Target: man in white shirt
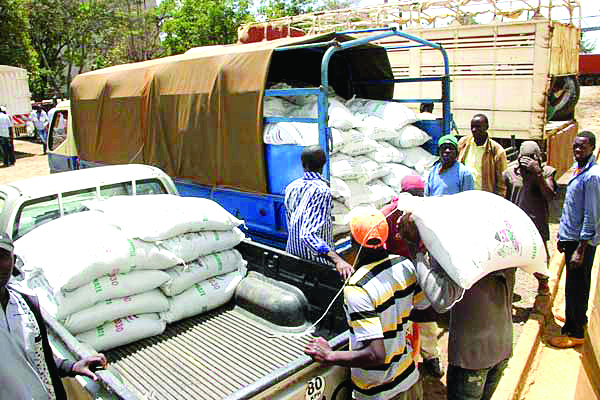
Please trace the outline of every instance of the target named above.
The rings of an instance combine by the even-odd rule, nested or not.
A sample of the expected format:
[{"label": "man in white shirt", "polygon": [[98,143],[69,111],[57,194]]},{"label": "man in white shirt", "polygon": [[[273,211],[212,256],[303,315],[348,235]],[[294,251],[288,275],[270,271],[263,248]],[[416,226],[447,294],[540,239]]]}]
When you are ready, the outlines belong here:
[{"label": "man in white shirt", "polygon": [[46,112],[42,108],[38,103],[33,106],[34,111],[30,115],[30,121],[32,121],[35,127],[37,133],[42,143],[43,151],[45,155],[47,152],[47,129],[49,122],[48,116]]},{"label": "man in white shirt", "polygon": [[5,106],[0,106],[0,147],[2,150],[3,157],[4,167],[8,167],[15,164],[14,152],[11,145],[11,138],[13,135],[13,128],[12,119],[7,115]]}]

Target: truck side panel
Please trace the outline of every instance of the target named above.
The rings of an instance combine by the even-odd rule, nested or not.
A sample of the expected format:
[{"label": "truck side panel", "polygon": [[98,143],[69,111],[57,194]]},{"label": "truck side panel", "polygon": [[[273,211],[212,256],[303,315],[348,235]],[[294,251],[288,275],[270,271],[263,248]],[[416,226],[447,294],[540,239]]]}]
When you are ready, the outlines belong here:
[{"label": "truck side panel", "polygon": [[[546,120],[546,99],[552,75],[577,74],[578,28],[544,20],[522,22],[455,26],[445,28],[408,30],[406,32],[443,45],[447,51],[450,60],[452,104],[454,119],[461,134],[468,134],[470,120],[474,114],[485,113],[490,119],[490,132],[493,137],[508,138],[513,134],[519,139],[542,139]],[[387,48],[395,78],[438,75],[442,72],[442,60],[436,52],[423,48],[397,48],[408,45],[406,40],[388,40],[379,44]],[[441,95],[438,87],[429,83],[404,83],[396,85],[395,98],[435,98]]]}]

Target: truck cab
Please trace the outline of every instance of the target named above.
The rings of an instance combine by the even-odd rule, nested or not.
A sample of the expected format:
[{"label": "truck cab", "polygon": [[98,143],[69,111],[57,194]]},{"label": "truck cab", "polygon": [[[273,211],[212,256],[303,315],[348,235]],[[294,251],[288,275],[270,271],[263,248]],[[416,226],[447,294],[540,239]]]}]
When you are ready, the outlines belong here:
[{"label": "truck cab", "polygon": [[70,117],[70,101],[60,101],[56,107],[56,111],[49,125],[48,134],[48,159],[49,169],[51,173],[75,170],[79,169],[79,158],[73,133],[72,119]]}]

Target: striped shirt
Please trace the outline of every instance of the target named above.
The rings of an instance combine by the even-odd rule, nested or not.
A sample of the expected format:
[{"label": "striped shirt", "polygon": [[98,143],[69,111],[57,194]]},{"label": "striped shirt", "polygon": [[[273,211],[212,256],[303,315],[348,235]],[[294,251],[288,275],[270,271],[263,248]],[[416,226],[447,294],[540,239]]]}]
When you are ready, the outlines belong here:
[{"label": "striped shirt", "polygon": [[430,304],[417,282],[416,270],[411,260],[397,256],[390,256],[384,259],[361,267],[353,274],[344,290],[345,305],[348,323],[350,328],[350,345],[353,350],[359,349],[365,346],[364,341],[383,338],[386,356],[384,365],[376,367],[351,369],[355,398],[373,400],[388,399],[408,390],[417,382],[419,375],[412,353],[410,342],[406,340],[407,319],[413,307],[419,309],[426,309]]},{"label": "striped shirt", "polygon": [[333,236],[331,215],[332,203],[332,196],[328,184],[319,173],[311,172],[304,172],[304,176],[294,181],[287,186],[285,192],[285,202],[288,231],[288,237],[286,251],[299,257],[324,264],[331,264],[330,259],[324,255],[333,248]]}]

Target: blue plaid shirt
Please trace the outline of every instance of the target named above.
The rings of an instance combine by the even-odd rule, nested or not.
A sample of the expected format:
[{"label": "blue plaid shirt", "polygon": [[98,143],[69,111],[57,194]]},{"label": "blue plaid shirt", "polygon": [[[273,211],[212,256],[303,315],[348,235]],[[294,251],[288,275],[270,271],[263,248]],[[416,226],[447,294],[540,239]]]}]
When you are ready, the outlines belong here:
[{"label": "blue plaid shirt", "polygon": [[579,241],[588,240],[592,245],[596,246],[600,241],[600,165],[597,165],[594,157],[592,156],[585,167],[575,173],[571,178],[567,186],[560,223],[558,235],[558,239],[562,241]]},{"label": "blue plaid shirt", "polygon": [[285,192],[285,202],[288,230],[288,237],[286,250],[290,253],[302,258],[325,264],[331,264],[330,259],[324,255],[333,248],[333,239],[331,215],[332,203],[332,196],[328,184],[319,173],[305,171],[303,177],[294,181],[287,186]]}]

